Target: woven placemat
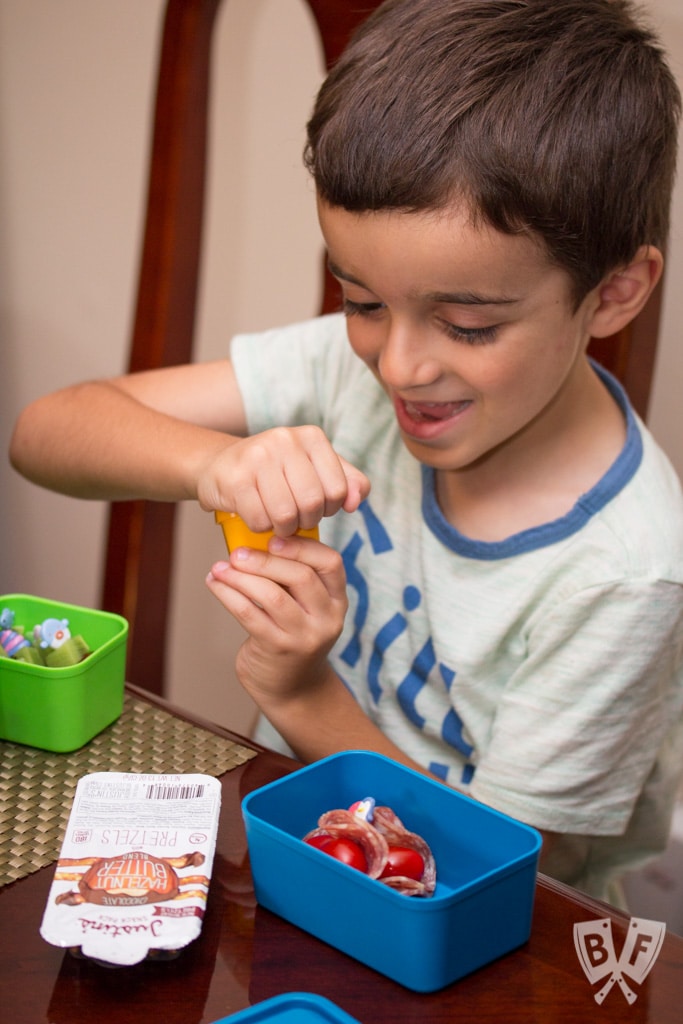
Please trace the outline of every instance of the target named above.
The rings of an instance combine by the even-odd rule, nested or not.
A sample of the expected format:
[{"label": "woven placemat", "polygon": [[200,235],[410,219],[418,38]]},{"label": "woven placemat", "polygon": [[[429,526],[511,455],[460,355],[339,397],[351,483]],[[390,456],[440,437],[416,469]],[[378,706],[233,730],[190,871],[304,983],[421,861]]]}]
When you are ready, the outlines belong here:
[{"label": "woven placemat", "polygon": [[77,783],[82,776],[97,771],[119,771],[151,773],[202,773],[219,776],[256,756],[257,751],[193,725],[151,704],[126,694],[122,716],[81,750],[66,754],[51,753],[0,740],[0,886],[28,875],[58,858]]}]

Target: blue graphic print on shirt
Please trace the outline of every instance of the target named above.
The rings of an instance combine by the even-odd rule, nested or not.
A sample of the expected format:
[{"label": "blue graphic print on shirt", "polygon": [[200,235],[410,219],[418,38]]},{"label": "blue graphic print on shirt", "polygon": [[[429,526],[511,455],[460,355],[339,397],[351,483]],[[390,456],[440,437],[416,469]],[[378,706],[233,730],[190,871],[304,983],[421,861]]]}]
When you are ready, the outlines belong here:
[{"label": "blue graphic print on shirt", "polygon": [[[358,565],[358,556],[367,541],[356,530],[341,553],[348,584],[356,593],[357,599],[353,622],[353,633],[340,655],[342,661],[351,667],[356,666],[361,657],[363,642],[363,632],[369,612],[371,597],[367,580]],[[398,704],[406,718],[417,728],[423,730],[427,722],[416,706],[419,695],[437,664],[437,659],[432,638],[428,636],[413,661],[409,671],[397,687],[396,694]],[[372,650],[368,660],[366,682],[373,702],[378,705],[383,692],[381,677],[386,651],[408,628],[409,622],[403,611],[398,610],[380,628],[372,641]],[[359,508],[372,554],[378,557],[393,549],[393,543],[383,524],[366,499]],[[440,734],[444,741],[466,758],[472,754],[474,748],[463,737],[463,722],[452,705],[441,724]],[[418,587],[409,583],[404,589],[402,595],[403,608],[408,614],[420,605],[422,596]],[[439,663],[438,669],[446,690],[450,693],[456,674],[454,669]],[[434,774],[445,779],[451,766],[432,761],[429,767]],[[464,765],[461,780],[465,784],[469,783],[474,773],[474,765],[468,762]]]}]

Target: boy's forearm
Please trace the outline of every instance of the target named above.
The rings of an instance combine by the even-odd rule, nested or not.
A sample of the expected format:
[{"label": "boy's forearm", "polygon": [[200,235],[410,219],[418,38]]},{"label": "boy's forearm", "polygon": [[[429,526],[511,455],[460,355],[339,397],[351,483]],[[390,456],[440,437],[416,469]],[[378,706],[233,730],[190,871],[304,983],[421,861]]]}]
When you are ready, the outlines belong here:
[{"label": "boy's forearm", "polygon": [[261,710],[299,758],[306,763],[349,749],[370,750],[384,755],[424,774],[429,774],[385,736],[360,707],[353,696],[329,665],[323,677],[313,687],[291,696],[267,704],[260,700]]},{"label": "boy's forearm", "polygon": [[19,416],[10,445],[10,460],[15,468],[34,483],[75,497],[110,500],[145,498],[156,500],[181,500],[196,497],[196,467],[199,460],[227,446],[230,440],[226,435],[180,420],[148,407],[112,383],[104,381],[79,385],[37,400]]}]

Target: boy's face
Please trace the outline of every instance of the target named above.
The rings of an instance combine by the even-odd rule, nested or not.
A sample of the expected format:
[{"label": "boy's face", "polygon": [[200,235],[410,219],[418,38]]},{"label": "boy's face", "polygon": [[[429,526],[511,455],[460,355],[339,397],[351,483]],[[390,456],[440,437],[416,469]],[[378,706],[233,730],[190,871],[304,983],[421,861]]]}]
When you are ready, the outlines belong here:
[{"label": "boy's face", "polygon": [[354,351],[368,365],[392,401],[405,445],[422,462],[447,472],[504,456],[508,472],[516,459],[527,460],[539,442],[546,446],[556,432],[560,437],[585,405],[579,400],[592,373],[585,357],[592,314],[598,306],[598,291],[590,293],[575,313],[571,307],[568,274],[549,263],[540,246],[526,236],[503,235],[486,226],[474,227],[465,211],[457,205],[439,213],[382,211],[357,214],[319,203],[319,213],[331,269],[342,286],[349,338]]}]

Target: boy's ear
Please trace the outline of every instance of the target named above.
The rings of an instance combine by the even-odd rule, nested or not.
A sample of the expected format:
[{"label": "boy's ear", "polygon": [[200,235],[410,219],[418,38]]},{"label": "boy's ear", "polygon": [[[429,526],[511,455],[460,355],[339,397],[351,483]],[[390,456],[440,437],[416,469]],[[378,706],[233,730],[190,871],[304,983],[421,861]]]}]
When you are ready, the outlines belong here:
[{"label": "boy's ear", "polygon": [[592,315],[590,327],[590,334],[595,337],[608,337],[625,327],[643,308],[659,280],[663,270],[663,256],[659,249],[652,246],[641,246],[628,266],[611,272],[596,289],[597,297],[597,305]]}]

